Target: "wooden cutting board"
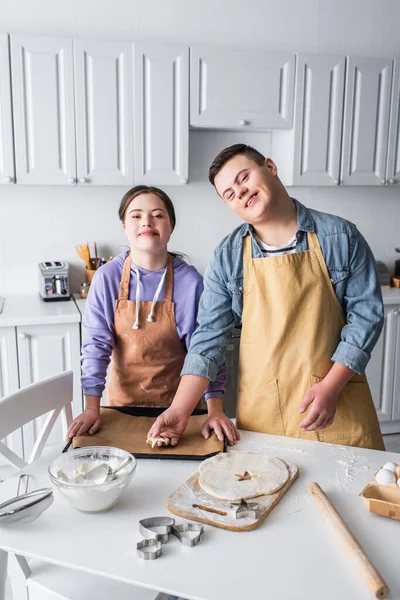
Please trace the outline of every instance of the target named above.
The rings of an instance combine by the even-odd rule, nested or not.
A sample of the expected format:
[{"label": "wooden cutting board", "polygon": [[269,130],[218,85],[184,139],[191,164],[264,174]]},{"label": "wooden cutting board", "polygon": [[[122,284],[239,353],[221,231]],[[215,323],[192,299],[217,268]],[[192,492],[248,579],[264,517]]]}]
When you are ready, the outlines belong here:
[{"label": "wooden cutting board", "polygon": [[255,529],[267,516],[283,496],[298,476],[299,472],[298,466],[287,461],[282,461],[287,465],[289,472],[289,478],[285,485],[276,493],[255,498],[248,502],[258,502],[257,519],[246,517],[237,519],[231,513],[231,507],[229,501],[216,498],[203,491],[198,482],[199,476],[198,471],[179,488],[168,497],[166,505],[169,511],[177,516],[233,531],[249,531]]}]

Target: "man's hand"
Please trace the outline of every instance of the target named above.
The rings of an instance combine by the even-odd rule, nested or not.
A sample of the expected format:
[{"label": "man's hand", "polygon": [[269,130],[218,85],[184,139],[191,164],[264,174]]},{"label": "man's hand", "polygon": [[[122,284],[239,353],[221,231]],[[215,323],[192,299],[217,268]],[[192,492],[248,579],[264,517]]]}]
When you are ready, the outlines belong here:
[{"label": "man's hand", "polygon": [[221,413],[216,413],[208,415],[208,419],[204,424],[202,428],[202,434],[205,439],[209,438],[213,429],[219,441],[223,441],[225,435],[230,446],[235,445],[240,438],[239,432],[232,421],[221,410]]},{"label": "man's hand", "polygon": [[311,407],[306,417],[300,424],[300,429],[306,432],[325,429],[332,425],[335,417],[337,403],[339,395],[336,389],[333,389],[323,380],[308,390],[299,408],[299,413],[304,413],[311,404]]},{"label": "man's hand", "polygon": [[67,436],[67,441],[74,437],[82,435],[87,432],[90,434],[96,433],[99,429],[101,424],[100,417],[100,408],[86,408],[84,412],[80,415],[74,419],[68,431]]},{"label": "man's hand", "polygon": [[202,434],[205,439],[209,438],[213,429],[217,437],[222,442],[225,434],[229,445],[235,445],[240,438],[239,432],[231,420],[223,413],[223,403],[222,398],[215,397],[217,398],[210,398],[207,400],[208,418],[202,428]]},{"label": "man's hand", "polygon": [[157,446],[176,446],[180,437],[186,428],[189,417],[190,416],[182,412],[178,411],[171,406],[162,413],[157,419],[147,434],[147,438],[155,438],[160,437],[164,438],[164,441],[158,441]]}]

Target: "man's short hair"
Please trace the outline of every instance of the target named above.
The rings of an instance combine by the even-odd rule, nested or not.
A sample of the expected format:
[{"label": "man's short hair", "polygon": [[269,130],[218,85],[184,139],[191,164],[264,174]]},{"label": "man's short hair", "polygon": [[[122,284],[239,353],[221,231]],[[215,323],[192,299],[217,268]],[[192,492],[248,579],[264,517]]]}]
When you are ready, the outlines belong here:
[{"label": "man's short hair", "polygon": [[211,165],[209,171],[209,180],[211,184],[215,186],[215,177],[226,163],[232,158],[237,155],[244,155],[260,166],[265,165],[265,158],[261,153],[251,146],[244,144],[234,144],[224,149],[216,156]]}]

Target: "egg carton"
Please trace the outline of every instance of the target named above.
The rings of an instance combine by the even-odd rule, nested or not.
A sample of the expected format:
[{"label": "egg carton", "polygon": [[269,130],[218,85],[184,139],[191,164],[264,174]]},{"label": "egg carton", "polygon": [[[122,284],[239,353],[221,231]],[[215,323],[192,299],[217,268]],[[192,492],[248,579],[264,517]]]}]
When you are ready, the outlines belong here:
[{"label": "egg carton", "polygon": [[[400,488],[397,483],[392,483],[388,485],[379,484],[376,480],[376,476],[379,471],[377,471],[374,475],[372,482],[366,485],[360,494],[364,501],[369,511],[375,514],[393,519],[400,520]],[[400,477],[400,462],[398,462],[395,474],[398,480]]]}]

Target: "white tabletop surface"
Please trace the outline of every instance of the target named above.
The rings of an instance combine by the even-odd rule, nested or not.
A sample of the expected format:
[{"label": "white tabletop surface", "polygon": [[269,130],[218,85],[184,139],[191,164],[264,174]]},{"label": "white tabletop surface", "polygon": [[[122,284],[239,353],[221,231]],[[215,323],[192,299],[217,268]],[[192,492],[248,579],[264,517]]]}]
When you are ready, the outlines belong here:
[{"label": "white tabletop surface", "polygon": [[[138,521],[145,517],[169,515],[165,503],[167,496],[188,479],[195,471],[198,463],[191,461],[138,460],[137,474],[116,505],[106,513],[84,514],[73,509],[56,492],[53,505],[33,523],[0,528],[0,548],[145,587],[175,594],[191,600],[246,600],[250,598],[313,599],[335,600],[339,599],[364,600],[373,597],[327,524],[307,489],[308,482],[317,481],[341,514],[390,588],[392,600],[400,600],[400,522],[370,514],[358,494],[380,466],[389,460],[400,461],[400,454],[378,452],[247,432],[242,432],[242,440],[233,450],[261,452],[297,463],[300,469],[299,477],[260,527],[253,531],[236,533],[206,525],[202,543],[192,548],[183,547],[173,535],[158,560],[142,561],[136,555],[136,543],[142,539],[138,529]],[[31,488],[48,486],[47,466],[52,457],[46,457],[27,469],[33,476]],[[15,495],[17,477],[13,476],[0,485],[0,501]]]},{"label": "white tabletop surface", "polygon": [[5,297],[3,309],[0,315],[0,327],[65,323],[80,322],[81,315],[72,297],[69,301],[61,301],[45,302],[38,293],[35,294],[21,294],[9,295]]}]

